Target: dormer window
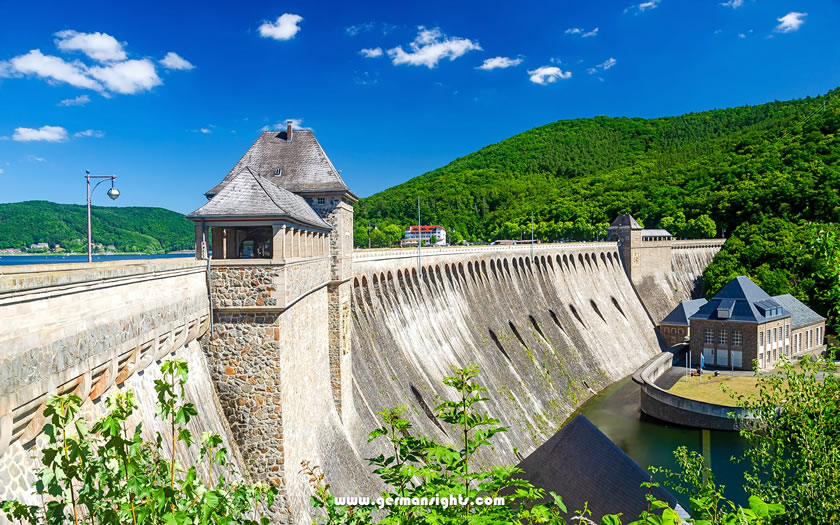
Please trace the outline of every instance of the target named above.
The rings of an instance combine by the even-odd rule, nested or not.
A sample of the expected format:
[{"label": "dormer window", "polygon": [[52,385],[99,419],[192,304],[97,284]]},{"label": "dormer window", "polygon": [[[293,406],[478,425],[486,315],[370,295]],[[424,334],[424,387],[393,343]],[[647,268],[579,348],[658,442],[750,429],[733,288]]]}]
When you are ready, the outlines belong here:
[{"label": "dormer window", "polygon": [[274,173],[274,176],[278,177],[282,175],[282,168],[277,168]]},{"label": "dormer window", "polygon": [[317,204],[321,206],[322,206],[326,205],[326,201],[325,197],[318,197],[317,200]]},{"label": "dormer window", "polygon": [[718,306],[717,311],[717,317],[720,319],[727,319],[731,318],[734,305],[735,301],[731,299],[723,299]]}]

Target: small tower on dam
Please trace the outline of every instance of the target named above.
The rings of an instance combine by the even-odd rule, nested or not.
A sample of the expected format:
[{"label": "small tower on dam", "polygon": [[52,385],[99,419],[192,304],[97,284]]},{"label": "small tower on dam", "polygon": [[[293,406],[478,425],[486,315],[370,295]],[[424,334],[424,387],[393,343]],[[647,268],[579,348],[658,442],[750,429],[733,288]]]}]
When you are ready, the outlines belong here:
[{"label": "small tower on dam", "polygon": [[647,276],[666,273],[671,271],[671,251],[674,237],[665,229],[644,229],[630,214],[626,213],[620,215],[613,221],[608,229],[607,241],[618,241],[620,248],[620,253],[625,270],[632,283],[639,283]]},{"label": "small tower on dam", "polygon": [[[220,183],[204,194],[210,201],[188,216],[195,224],[197,258],[208,259],[214,324],[212,331],[203,342],[220,400],[242,454],[256,477],[283,487],[284,461],[283,399],[303,395],[306,388],[330,389],[335,407],[340,417],[342,366],[349,367],[353,230],[353,203],[358,199],[347,186],[310,130],[294,130],[290,124],[285,131],[267,131],[262,133]],[[307,377],[329,377],[330,384],[323,386],[305,382]]]}]

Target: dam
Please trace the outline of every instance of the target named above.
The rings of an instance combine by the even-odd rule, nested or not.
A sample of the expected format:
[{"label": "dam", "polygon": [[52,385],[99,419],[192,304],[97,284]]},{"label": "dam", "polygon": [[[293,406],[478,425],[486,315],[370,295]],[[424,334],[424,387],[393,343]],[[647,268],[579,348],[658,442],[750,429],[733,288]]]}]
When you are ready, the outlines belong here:
[{"label": "dam", "polygon": [[[115,389],[131,389],[145,400],[136,417],[153,436],[153,386],[162,359],[174,354],[190,361],[190,399],[200,410],[195,429],[212,429],[222,435],[231,453],[231,472],[278,485],[282,494],[273,519],[285,523],[310,523],[309,485],[299,471],[302,460],[322,466],[336,495],[372,495],[382,488],[365,459],[388,451],[366,437],[378,424],[377,412],[403,404],[416,431],[447,443],[458,440],[432,416],[435,405],[450,395],[440,381],[456,366],[477,365],[491,399],[485,408],[511,430],[499,436],[495,450],[475,458],[479,463],[517,463],[550,438],[587,399],[629,374],[662,350],[654,328],[657,312],[697,293],[700,274],[724,241],[672,241],[657,247],[654,264],[640,246],[612,242],[442,248],[371,250],[352,250],[353,196],[309,131],[265,132],[218,186],[208,192],[209,202],[191,216],[196,225],[196,259],[0,268],[0,318],[6,321],[0,331],[0,460],[1,498],[29,498],[46,398],[55,393],[78,392],[91,418],[103,410],[102,399]],[[185,465],[193,463],[188,451],[177,451]]]}]

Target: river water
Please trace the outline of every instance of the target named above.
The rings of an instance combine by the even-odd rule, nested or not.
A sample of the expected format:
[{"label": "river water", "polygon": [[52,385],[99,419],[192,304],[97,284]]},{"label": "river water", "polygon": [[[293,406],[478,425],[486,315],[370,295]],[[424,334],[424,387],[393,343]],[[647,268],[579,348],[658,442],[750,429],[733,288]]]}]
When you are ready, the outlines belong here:
[{"label": "river water", "polygon": [[[87,262],[87,255],[13,255],[11,256],[0,256],[0,266],[17,265],[50,264],[79,263]],[[194,257],[194,253],[155,254],[151,255],[137,254],[93,255],[93,262],[128,260],[161,259],[175,258]]]},{"label": "river water", "polygon": [[[737,503],[746,506],[748,497],[743,489],[744,479],[744,466],[731,462],[730,457],[742,457],[747,446],[737,432],[705,431],[663,423],[640,412],[640,387],[628,377],[612,385],[585,403],[572,417],[583,414],[641,467],[663,466],[677,471],[677,466],[673,456],[673,450],[682,445],[690,449],[703,453],[703,433],[707,433],[708,445],[707,449],[712,469],[718,484],[726,486],[725,495]],[[687,509],[688,501],[685,496],[673,493]]]}]

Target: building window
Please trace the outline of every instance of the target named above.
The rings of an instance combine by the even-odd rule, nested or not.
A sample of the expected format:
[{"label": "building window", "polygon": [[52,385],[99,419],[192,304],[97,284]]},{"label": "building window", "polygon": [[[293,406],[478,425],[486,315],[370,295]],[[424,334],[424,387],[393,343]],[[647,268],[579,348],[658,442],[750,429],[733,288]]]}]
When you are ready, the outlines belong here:
[{"label": "building window", "polygon": [[317,204],[322,206],[326,204],[326,199],[323,197],[318,197],[317,200]]},{"label": "building window", "polygon": [[789,337],[789,327],[791,326],[786,324],[785,327],[785,339],[788,339]]},{"label": "building window", "polygon": [[704,332],[704,343],[709,344],[713,344],[714,342],[714,333],[712,329],[705,329]]},{"label": "building window", "polygon": [[721,330],[719,331],[718,344],[721,345],[726,345],[727,343],[728,336],[728,332],[725,330]]},{"label": "building window", "polygon": [[764,333],[765,332],[761,331],[759,333],[759,345],[760,347],[764,345]]},{"label": "building window", "polygon": [[734,330],[733,333],[732,344],[735,346],[741,346],[742,344],[742,334],[740,330]]},{"label": "building window", "polygon": [[770,337],[771,335],[771,331],[768,329],[766,332],[766,341],[768,346],[769,346],[771,341]]}]

